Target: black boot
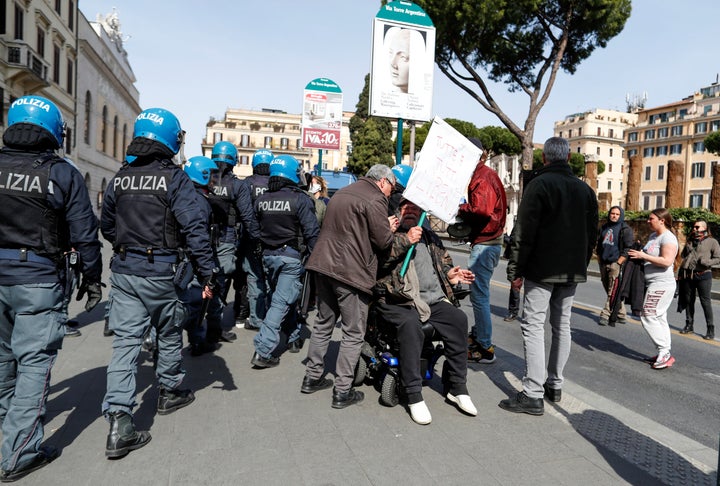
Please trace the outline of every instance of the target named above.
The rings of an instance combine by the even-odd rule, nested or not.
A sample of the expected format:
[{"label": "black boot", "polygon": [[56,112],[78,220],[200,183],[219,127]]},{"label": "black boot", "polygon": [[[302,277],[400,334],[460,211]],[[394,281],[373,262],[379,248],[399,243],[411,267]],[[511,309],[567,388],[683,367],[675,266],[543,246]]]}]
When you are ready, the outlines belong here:
[{"label": "black boot", "polygon": [[714,325],[708,325],[707,328],[707,332],[705,336],[704,337],[705,340],[712,340],[715,338],[714,329]]},{"label": "black boot", "polygon": [[151,435],[146,431],[137,431],[134,426],[132,416],[124,412],[114,412],[109,414],[110,424],[110,431],[107,437],[105,455],[109,458],[118,458],[123,457],[133,450],[139,449],[148,443],[151,439]]},{"label": "black boot", "polygon": [[188,389],[179,389],[169,390],[161,386],[158,401],[157,412],[161,415],[166,415],[186,406],[193,402],[195,398],[193,392]]},{"label": "black boot", "polygon": [[112,336],[114,333],[113,331],[109,329],[109,319],[107,318],[105,318],[103,334],[106,337]]},{"label": "black boot", "polygon": [[682,334],[686,334],[693,333],[694,330],[692,322],[687,322],[685,326],[680,332]]}]

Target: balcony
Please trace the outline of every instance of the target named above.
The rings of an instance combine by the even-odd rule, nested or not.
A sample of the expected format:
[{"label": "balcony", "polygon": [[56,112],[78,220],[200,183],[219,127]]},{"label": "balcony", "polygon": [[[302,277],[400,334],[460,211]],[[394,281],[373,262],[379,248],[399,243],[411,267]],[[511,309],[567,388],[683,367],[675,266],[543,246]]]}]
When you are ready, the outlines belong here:
[{"label": "balcony", "polygon": [[8,66],[8,70],[6,79],[22,86],[24,92],[33,92],[39,88],[49,86],[48,78],[49,63],[43,59],[31,48],[25,43],[21,41],[5,42],[4,49],[4,57]]}]

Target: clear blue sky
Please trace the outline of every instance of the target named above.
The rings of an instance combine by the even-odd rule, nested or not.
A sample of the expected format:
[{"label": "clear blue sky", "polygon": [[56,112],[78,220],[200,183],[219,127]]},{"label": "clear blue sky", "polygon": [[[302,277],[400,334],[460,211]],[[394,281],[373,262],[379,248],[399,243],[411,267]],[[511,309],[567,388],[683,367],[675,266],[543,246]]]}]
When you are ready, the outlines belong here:
[{"label": "clear blue sky", "polygon": [[[216,0],[212,2],[189,0],[174,2],[138,0],[79,0],[79,7],[89,21],[99,13],[106,14],[117,7],[128,56],[137,79],[141,107],[165,107],[176,114],[187,133],[186,156],[198,155],[209,117],[223,118],[226,108],[256,109],[273,108],[300,114],[304,86],[314,78],[327,77],[337,82],[344,92],[344,109],[353,111],[370,65],[372,21],[381,6],[377,0]],[[714,24],[720,16],[719,0],[633,0],[633,12],[622,33],[580,65],[573,76],[561,72],[548,101],[537,120],[534,140],[540,143],[552,135],[553,123],[570,114],[597,108],[625,110],[625,95],[648,93],[648,108],[676,101],[714,82],[720,69]],[[468,120],[479,127],[502,124],[435,68],[433,111],[436,116]],[[502,108],[522,127],[529,107],[525,93],[509,93],[503,84],[490,88]]]}]

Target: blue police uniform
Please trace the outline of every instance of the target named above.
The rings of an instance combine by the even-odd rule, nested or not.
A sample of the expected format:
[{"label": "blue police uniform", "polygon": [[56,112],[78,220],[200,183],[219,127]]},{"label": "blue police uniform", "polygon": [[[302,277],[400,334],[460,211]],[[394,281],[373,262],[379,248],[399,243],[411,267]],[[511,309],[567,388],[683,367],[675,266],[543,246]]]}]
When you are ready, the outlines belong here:
[{"label": "blue police uniform", "polygon": [[139,157],[130,164],[126,163],[109,183],[104,200],[101,219],[101,230],[104,237],[113,244],[114,254],[111,261],[113,302],[109,314],[110,329],[114,332],[113,353],[107,372],[107,391],[101,409],[106,416],[115,412],[130,414],[135,405],[135,381],[136,365],[143,336],[151,325],[157,330],[157,349],[156,374],[162,390],[176,390],[185,375],[181,359],[182,329],[186,316],[174,279],[180,248],[184,249],[202,283],[209,281],[214,267],[206,216],[198,208],[197,194],[189,177],[170,160],[157,157]]},{"label": "blue police uniform", "polygon": [[[314,210],[314,202],[305,192],[294,186],[286,185],[276,190],[270,190],[259,196],[255,204],[255,209],[258,219],[263,250],[263,260],[270,290],[270,304],[260,330],[254,338],[256,355],[265,360],[276,360],[287,345],[300,339],[300,328],[297,321],[295,305],[302,289],[303,255],[311,253],[320,231]],[[253,364],[258,365],[254,358]]]},{"label": "blue police uniform", "polygon": [[[262,259],[261,255],[251,249],[252,242],[246,230],[243,233],[243,242],[241,246],[246,249],[242,253],[242,270],[247,274],[247,294],[250,310],[249,327],[246,323],[246,327],[259,329],[267,311],[267,289]],[[268,190],[269,175],[254,174],[244,179],[249,189],[252,200],[253,206],[258,198]]]},{"label": "blue police uniform", "polygon": [[217,277],[217,288],[209,307],[207,317],[207,342],[217,342],[222,338],[223,330],[221,325],[224,307],[222,300],[227,284],[227,277],[235,272],[239,230],[245,230],[251,239],[257,241],[259,234],[258,224],[253,211],[252,201],[248,187],[233,174],[231,166],[225,164],[226,168],[219,181],[214,187],[209,199],[213,212],[213,224],[217,225],[219,229],[216,254],[219,265],[220,272]]},{"label": "blue police uniform", "polygon": [[34,152],[5,148],[0,151],[0,421],[2,425],[2,443],[1,447],[3,478],[10,472],[30,468],[38,462],[44,433],[43,424],[51,370],[62,342],[66,317],[62,310],[64,294],[63,253],[73,247],[80,253],[81,270],[85,281],[99,284],[102,270],[100,243],[97,237],[97,222],[82,175],[67,162],[50,152]]}]

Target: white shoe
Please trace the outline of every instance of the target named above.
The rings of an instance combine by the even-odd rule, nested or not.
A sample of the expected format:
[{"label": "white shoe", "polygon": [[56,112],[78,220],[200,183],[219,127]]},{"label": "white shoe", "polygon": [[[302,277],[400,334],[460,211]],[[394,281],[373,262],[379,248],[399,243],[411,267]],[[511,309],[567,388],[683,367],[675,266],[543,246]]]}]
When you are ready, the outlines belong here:
[{"label": "white shoe", "polygon": [[426,425],[431,423],[432,419],[430,412],[427,406],[424,401],[422,401],[417,403],[411,404],[409,406],[410,413],[412,420],[418,424],[422,425]]},{"label": "white shoe", "polygon": [[446,395],[446,399],[450,402],[454,404],[463,412],[469,415],[473,416],[477,416],[477,410],[472,401],[470,395],[459,395],[455,396],[449,393]]}]

